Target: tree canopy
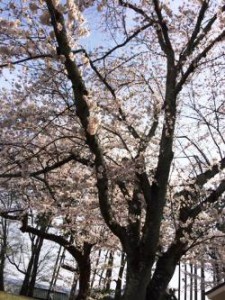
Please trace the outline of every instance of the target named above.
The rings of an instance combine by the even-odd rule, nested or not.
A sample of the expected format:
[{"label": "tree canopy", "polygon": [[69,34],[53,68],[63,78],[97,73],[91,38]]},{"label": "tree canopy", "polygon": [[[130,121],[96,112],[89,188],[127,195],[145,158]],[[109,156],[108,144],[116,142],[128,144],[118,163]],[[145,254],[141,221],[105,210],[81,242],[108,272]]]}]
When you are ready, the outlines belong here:
[{"label": "tree canopy", "polygon": [[[80,249],[87,244],[90,248],[95,244],[119,247],[118,240],[127,257],[127,274],[124,300],[144,299],[161,300],[177,264],[183,255],[196,246],[221,234],[218,230],[218,221],[223,224],[225,183],[224,172],[225,165],[224,146],[224,69],[225,3],[212,0],[172,2],[155,0],[125,1],[121,0],[99,1],[20,0],[0,2],[0,15],[1,121],[1,154],[0,183],[2,191],[14,191],[20,200],[13,211],[7,212],[12,218],[19,215],[23,222],[22,231],[32,231],[26,214],[31,208],[53,220],[60,218],[60,222],[55,221],[55,226],[62,230],[66,242]],[[88,293],[86,289],[80,297],[87,300]],[[68,232],[73,238],[68,240]]]}]

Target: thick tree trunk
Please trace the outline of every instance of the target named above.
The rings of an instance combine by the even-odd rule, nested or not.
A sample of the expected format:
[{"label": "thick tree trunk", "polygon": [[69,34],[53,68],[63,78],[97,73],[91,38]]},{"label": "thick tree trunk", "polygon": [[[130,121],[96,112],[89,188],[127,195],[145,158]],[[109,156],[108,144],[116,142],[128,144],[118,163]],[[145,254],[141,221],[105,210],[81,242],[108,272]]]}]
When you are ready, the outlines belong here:
[{"label": "thick tree trunk", "polygon": [[148,265],[143,262],[139,262],[136,266],[128,259],[127,260],[127,271],[126,286],[124,295],[123,300],[145,300],[146,298],[146,292],[149,281],[151,274],[151,269]]},{"label": "thick tree trunk", "polygon": [[79,261],[78,264],[80,274],[79,279],[79,292],[77,298],[74,299],[78,300],[87,300],[89,296],[90,288],[90,283],[91,267],[90,256],[88,255],[83,257],[82,261]]},{"label": "thick tree trunk", "polygon": [[163,276],[158,278],[153,278],[150,282],[148,287],[147,290],[146,300],[164,300],[164,298],[168,284],[167,280],[164,280]]},{"label": "thick tree trunk", "polygon": [[146,290],[148,285],[149,277],[141,273],[136,274],[135,272],[130,275],[129,282],[127,282],[123,300],[137,300],[137,296],[138,296],[138,300],[145,300],[146,298]]},{"label": "thick tree trunk", "polygon": [[164,298],[169,283],[172,278],[180,258],[179,252],[176,253],[175,250],[177,246],[174,244],[171,248],[158,259],[154,273],[150,281],[147,289],[147,293],[146,300],[161,300]]}]

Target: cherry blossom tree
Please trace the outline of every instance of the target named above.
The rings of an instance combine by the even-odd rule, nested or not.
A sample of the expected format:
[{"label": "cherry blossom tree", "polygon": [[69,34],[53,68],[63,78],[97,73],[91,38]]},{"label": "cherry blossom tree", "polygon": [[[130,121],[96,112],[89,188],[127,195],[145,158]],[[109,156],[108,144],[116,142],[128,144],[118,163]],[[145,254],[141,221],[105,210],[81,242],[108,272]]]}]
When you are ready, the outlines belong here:
[{"label": "cherry blossom tree", "polygon": [[[1,3],[1,62],[2,76],[1,101],[2,105],[1,124],[1,188],[7,189],[13,186],[19,190],[27,208],[31,207],[67,218],[73,228],[90,241],[98,236],[100,231],[94,224],[103,221],[113,235],[119,239],[127,258],[127,274],[124,300],[141,299],[161,300],[177,265],[184,253],[213,236],[213,227],[219,215],[223,214],[223,197],[225,189],[224,172],[225,163],[224,150],[224,21],[225,3],[211,0],[174,2],[154,0],[138,1],[113,0],[109,1],[60,1],[54,0],[22,1]],[[96,29],[88,20],[94,13],[103,37],[98,42],[101,47],[85,47],[89,31],[91,40]],[[23,226],[23,231],[31,230],[29,226]]]}]

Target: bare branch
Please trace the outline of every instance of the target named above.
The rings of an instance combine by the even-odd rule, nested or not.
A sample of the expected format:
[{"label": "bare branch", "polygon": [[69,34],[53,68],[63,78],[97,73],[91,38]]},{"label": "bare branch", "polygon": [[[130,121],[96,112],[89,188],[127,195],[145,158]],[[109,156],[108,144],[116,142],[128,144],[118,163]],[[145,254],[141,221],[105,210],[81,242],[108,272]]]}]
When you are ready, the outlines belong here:
[{"label": "bare branch", "polygon": [[[72,154],[67,157],[61,160],[50,166],[46,166],[46,167],[40,170],[34,172],[28,173],[28,176],[33,177],[40,176],[38,175],[46,174],[63,166],[71,161],[76,161],[84,165],[92,167],[93,165],[93,164],[90,160],[83,158],[76,154]],[[12,173],[7,173],[7,171],[4,173],[0,174],[0,178],[19,178],[23,177],[23,173],[22,172]]]},{"label": "bare branch", "polygon": [[98,58],[93,60],[92,62],[94,63],[105,59],[106,58],[111,54],[118,49],[123,47],[129,43],[127,42],[129,42],[139,35],[139,33],[143,32],[146,29],[152,26],[153,24],[153,22],[150,22],[136,30],[133,34],[127,37],[125,41],[117,45],[111,49],[102,56]]},{"label": "bare branch", "polygon": [[156,14],[158,18],[159,26],[160,24],[160,29],[157,29],[157,31],[159,39],[162,49],[165,53],[165,54],[174,56],[174,52],[173,49],[169,36],[168,32],[168,28],[165,21],[164,21],[159,3],[159,1],[157,0],[153,0],[153,2]]},{"label": "bare branch", "polygon": [[225,36],[225,29],[221,34],[214,39],[208,46],[206,46],[204,50],[195,57],[189,65],[187,69],[181,77],[180,81],[177,83],[176,88],[176,93],[178,93],[182,88],[187,79],[195,70],[198,66],[198,63],[204,58],[205,58],[208,53],[213,47],[216,44],[222,40]]},{"label": "bare branch", "polygon": [[[200,41],[199,38],[197,44],[195,43],[196,41],[196,39],[201,29],[201,27],[204,17],[209,5],[208,0],[204,0],[200,9],[197,19],[195,27],[193,31],[190,39],[185,49],[181,55],[180,58],[180,62],[184,60],[187,56],[191,54],[196,47],[197,45]],[[212,20],[209,20],[211,21],[207,24],[211,24]],[[204,32],[206,35],[205,29]],[[208,31],[210,29],[209,27]]]}]

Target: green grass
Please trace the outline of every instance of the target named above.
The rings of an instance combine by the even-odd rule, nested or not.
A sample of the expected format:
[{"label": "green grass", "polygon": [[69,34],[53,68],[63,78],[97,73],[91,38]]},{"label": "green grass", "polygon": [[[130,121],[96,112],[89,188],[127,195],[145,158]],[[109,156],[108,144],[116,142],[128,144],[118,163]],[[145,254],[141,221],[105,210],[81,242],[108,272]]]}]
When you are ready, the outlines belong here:
[{"label": "green grass", "polygon": [[33,298],[21,296],[18,296],[10,294],[4,292],[0,292],[0,300],[28,300],[33,299]]}]

